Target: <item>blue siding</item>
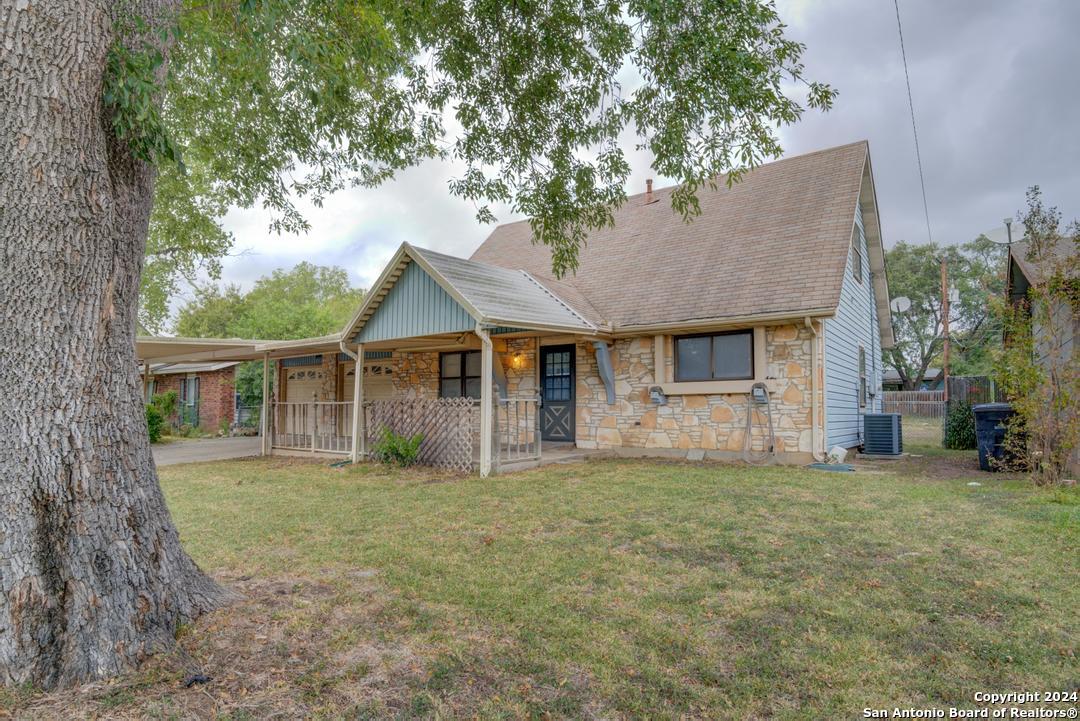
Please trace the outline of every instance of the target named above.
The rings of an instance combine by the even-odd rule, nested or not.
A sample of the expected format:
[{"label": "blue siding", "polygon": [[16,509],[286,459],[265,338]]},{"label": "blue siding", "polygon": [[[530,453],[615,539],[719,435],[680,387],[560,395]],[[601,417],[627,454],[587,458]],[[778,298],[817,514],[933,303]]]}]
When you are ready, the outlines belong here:
[{"label": "blue siding", "polygon": [[368,342],[406,338],[442,333],[450,333],[474,330],[476,322],[464,307],[455,301],[439,284],[414,262],[410,261],[378,307],[355,337],[354,342]]},{"label": "blue siding", "polygon": [[312,355],[296,357],[286,358],[280,361],[282,367],[292,367],[315,366],[321,365],[323,358],[322,354]]},{"label": "blue siding", "polygon": [[[858,242],[852,251],[860,253],[862,260],[862,283],[857,282],[854,275],[854,257],[849,254],[837,315],[825,321],[825,335],[826,433],[828,448],[837,445],[849,448],[860,444],[862,432],[862,412],[880,412],[882,371],[879,328],[865,236],[863,232],[861,209],[857,209],[855,221],[857,226]],[[869,399],[865,410],[859,407],[859,346],[865,349]]]},{"label": "blue siding", "polygon": [[[365,351],[365,361],[371,360],[388,359],[392,357],[392,351]],[[338,354],[338,362],[351,362],[352,358],[347,354],[342,352]]]}]

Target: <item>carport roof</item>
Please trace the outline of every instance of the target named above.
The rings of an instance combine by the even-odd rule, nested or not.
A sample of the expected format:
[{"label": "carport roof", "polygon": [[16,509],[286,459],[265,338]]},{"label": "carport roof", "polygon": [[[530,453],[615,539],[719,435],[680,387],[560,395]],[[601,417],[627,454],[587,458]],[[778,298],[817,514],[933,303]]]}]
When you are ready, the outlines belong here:
[{"label": "carport roof", "polygon": [[139,336],[136,340],[136,355],[140,363],[168,363],[193,362],[237,361],[262,359],[265,354],[272,358],[278,358],[338,351],[341,334],[333,334],[325,336],[295,340],[277,341],[233,339],[200,339],[192,338]]}]

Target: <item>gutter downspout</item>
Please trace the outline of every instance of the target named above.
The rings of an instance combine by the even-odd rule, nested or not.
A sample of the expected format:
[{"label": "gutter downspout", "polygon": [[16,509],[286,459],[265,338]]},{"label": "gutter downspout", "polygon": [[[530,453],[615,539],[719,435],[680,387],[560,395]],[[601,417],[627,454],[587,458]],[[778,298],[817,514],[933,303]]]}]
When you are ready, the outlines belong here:
[{"label": "gutter downspout", "polygon": [[598,370],[598,372],[605,387],[607,404],[612,406],[615,402],[614,375],[609,350],[607,343],[603,341],[591,341],[594,347]]},{"label": "gutter downspout", "polygon": [[812,456],[816,462],[822,462],[826,459],[824,452],[819,449],[819,435],[818,428],[819,408],[818,385],[818,360],[820,348],[820,339],[819,334],[811,318],[808,316],[803,320],[812,333],[813,337],[811,347],[811,380],[812,414],[811,424],[812,442]]}]

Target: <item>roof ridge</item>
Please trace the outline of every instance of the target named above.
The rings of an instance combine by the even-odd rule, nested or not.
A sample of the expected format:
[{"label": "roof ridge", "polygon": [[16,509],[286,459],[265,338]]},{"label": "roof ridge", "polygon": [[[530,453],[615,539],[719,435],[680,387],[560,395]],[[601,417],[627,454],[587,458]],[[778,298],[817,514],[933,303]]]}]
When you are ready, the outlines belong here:
[{"label": "roof ridge", "polygon": [[[870,145],[867,139],[861,139],[855,141],[795,155],[785,156],[748,168],[743,169],[747,172],[796,160],[808,158],[818,155],[837,151],[858,145]],[[528,217],[517,220],[496,224],[495,229],[528,222],[532,217]],[[670,191],[679,187],[681,183],[654,188],[652,192],[653,197],[659,192]],[[650,194],[646,191],[626,195],[627,202],[633,199],[643,197]],[[713,176],[713,180],[718,181],[730,174],[730,173],[719,173]]]},{"label": "roof ridge", "polygon": [[523,269],[519,269],[519,272],[535,284],[551,297],[584,323],[595,330],[597,326],[588,320],[564,300],[549,289],[529,273]]}]

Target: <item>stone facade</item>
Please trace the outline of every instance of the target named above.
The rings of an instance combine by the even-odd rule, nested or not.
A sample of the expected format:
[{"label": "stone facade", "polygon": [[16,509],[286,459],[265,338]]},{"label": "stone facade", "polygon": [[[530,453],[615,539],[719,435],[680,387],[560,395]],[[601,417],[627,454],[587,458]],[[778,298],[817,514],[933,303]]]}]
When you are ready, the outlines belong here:
[{"label": "stone facade", "polygon": [[[668,396],[666,406],[651,402],[648,387],[657,385],[652,336],[615,340],[611,353],[615,378],[616,404],[608,405],[591,344],[577,343],[577,446],[584,448],[609,449],[628,448],[656,450],[665,455],[685,455],[692,451],[703,451],[716,458],[740,454],[744,449],[748,395],[742,394]],[[812,333],[804,327],[789,325],[766,328],[765,335],[767,380],[770,386],[777,453],[809,455],[812,450],[812,401],[810,389]],[[767,417],[755,409],[753,418],[752,449],[762,450],[767,433]],[[669,336],[664,355],[670,377],[673,355]],[[823,427],[822,406],[819,396],[819,428]],[[819,389],[823,387],[819,362]]]},{"label": "stone facade", "polygon": [[[649,387],[657,385],[652,335],[614,340],[611,351],[615,382],[615,404],[608,405],[605,387],[599,376],[593,345],[587,340],[576,342],[576,440],[579,447],[588,449],[625,450],[633,453],[697,457],[738,458],[744,450],[748,394],[671,395],[664,406],[651,401]],[[765,328],[766,380],[770,387],[776,450],[781,460],[806,461],[812,453],[811,355],[814,335],[802,325],[782,325]],[[538,387],[538,338],[497,339],[495,361],[502,364],[506,377],[509,398],[534,398]],[[394,352],[386,364],[392,367],[395,393],[403,397],[435,398],[439,391],[439,352]],[[761,410],[753,410],[752,449],[763,450],[767,434],[767,418]],[[673,377],[673,342],[671,336],[664,336],[666,366],[661,378]],[[824,402],[819,394],[818,429],[824,429]],[[818,392],[823,390],[821,347],[819,343]],[[528,429],[522,429],[522,439],[528,435]]]},{"label": "stone facade", "polygon": [[434,398],[439,396],[440,355],[438,352],[394,352],[388,363],[393,370],[392,379],[396,396],[412,398]]}]

